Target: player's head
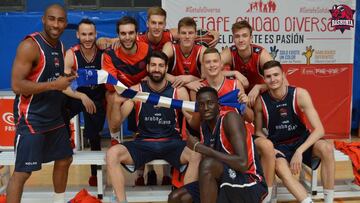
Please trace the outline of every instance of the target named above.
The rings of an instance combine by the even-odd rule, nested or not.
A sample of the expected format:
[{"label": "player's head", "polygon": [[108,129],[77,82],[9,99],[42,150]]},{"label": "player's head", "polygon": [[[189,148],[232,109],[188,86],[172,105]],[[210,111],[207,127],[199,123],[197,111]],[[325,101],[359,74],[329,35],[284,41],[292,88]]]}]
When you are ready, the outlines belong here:
[{"label": "player's head", "polygon": [[242,21],[237,22],[232,25],[232,31],[234,43],[238,50],[243,51],[249,48],[252,41],[252,28],[250,24],[246,20],[242,20]]},{"label": "player's head", "polygon": [[137,33],[137,23],[135,19],[129,16],[123,16],[117,23],[116,28],[119,38],[122,49],[123,48],[127,50],[130,50],[135,46]]},{"label": "player's head", "polygon": [[186,47],[192,47],[194,44],[196,36],[196,22],[190,17],[183,17],[178,23],[178,30],[179,38],[181,46]]},{"label": "player's head", "polygon": [[261,74],[263,75],[265,83],[270,90],[274,90],[279,88],[283,86],[285,77],[282,67],[279,61],[273,60],[266,62],[263,66],[261,70]]},{"label": "player's head", "polygon": [[147,12],[148,12],[147,19],[147,23],[148,31],[152,37],[158,38],[162,37],[163,32],[166,26],[166,12],[163,8],[159,7],[150,7]]},{"label": "player's head", "polygon": [[78,24],[76,35],[79,40],[81,46],[86,49],[90,49],[95,45],[96,39],[96,27],[94,23],[94,22],[87,18],[83,18]]},{"label": "player's head", "polygon": [[151,54],[147,59],[147,69],[148,75],[151,81],[156,82],[154,83],[159,83],[163,81],[166,75],[168,67],[168,58],[166,54],[161,51],[155,51],[151,53]]},{"label": "player's head", "polygon": [[55,40],[59,39],[61,35],[64,31],[67,25],[67,15],[66,11],[63,6],[62,6],[58,4],[52,4],[46,8],[44,13],[42,17],[42,21],[44,28],[43,28],[46,35],[51,39]]},{"label": "player's head", "polygon": [[207,48],[204,53],[203,56],[203,60],[204,72],[207,77],[214,77],[218,75],[219,75],[222,70],[223,65],[221,61],[221,56],[219,52],[216,48]]},{"label": "player's head", "polygon": [[217,91],[214,88],[206,86],[208,87],[204,87],[200,88],[196,94],[196,101],[201,120],[208,121],[216,119],[220,111],[220,107],[219,102]]}]

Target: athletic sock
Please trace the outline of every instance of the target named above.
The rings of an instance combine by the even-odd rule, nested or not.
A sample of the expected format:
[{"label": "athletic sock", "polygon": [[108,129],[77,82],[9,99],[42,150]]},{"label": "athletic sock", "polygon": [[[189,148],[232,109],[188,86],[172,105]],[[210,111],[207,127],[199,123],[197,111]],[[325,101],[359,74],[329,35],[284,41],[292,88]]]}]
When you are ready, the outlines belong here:
[{"label": "athletic sock", "polygon": [[120,143],[120,131],[116,131],[118,132],[112,133],[110,131],[111,138],[114,139],[118,140]]},{"label": "athletic sock", "polygon": [[267,196],[263,199],[262,203],[267,203],[271,201],[272,191],[272,187],[268,187],[268,192]]},{"label": "athletic sock", "polygon": [[324,192],[324,203],[333,203],[334,194],[334,190],[332,189],[324,189],[323,194]]},{"label": "athletic sock", "polygon": [[53,198],[53,203],[65,203],[65,193],[54,193]]},{"label": "athletic sock", "polygon": [[305,199],[300,202],[302,203],[313,203],[312,199],[309,197],[305,198]]}]

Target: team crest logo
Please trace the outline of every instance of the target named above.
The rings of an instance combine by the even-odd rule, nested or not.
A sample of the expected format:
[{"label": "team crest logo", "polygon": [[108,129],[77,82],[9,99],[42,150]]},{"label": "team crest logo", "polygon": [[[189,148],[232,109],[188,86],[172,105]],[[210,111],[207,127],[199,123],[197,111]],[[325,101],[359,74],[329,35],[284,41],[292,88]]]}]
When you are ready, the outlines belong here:
[{"label": "team crest logo", "polygon": [[348,6],[343,4],[339,4],[341,5],[334,5],[332,9],[328,11],[330,11],[332,17],[331,20],[331,26],[335,28],[336,30],[340,30],[342,34],[345,30],[349,30],[354,27],[354,20],[353,18],[355,11]]},{"label": "team crest logo", "polygon": [[60,67],[60,62],[58,57],[55,57],[54,60],[54,64],[56,68]]},{"label": "team crest logo", "polygon": [[286,117],[288,114],[287,109],[283,108],[280,108],[279,111],[280,116],[282,117]]},{"label": "team crest logo", "polygon": [[233,169],[229,168],[228,170],[229,176],[230,178],[235,179],[236,177],[236,173]]}]

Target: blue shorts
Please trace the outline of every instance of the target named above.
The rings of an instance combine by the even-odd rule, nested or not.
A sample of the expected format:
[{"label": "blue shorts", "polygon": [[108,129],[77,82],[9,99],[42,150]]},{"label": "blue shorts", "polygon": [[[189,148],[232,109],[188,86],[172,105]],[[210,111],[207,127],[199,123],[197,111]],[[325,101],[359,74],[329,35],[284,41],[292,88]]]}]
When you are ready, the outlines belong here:
[{"label": "blue shorts", "polygon": [[[304,143],[307,138],[306,135],[298,140],[292,143],[282,144],[274,145],[274,148],[278,150],[284,154],[286,156],[284,156],[279,153],[276,154],[276,158],[284,158],[290,163],[293,156],[297,148]],[[321,161],[320,158],[313,156],[312,152],[313,146],[310,146],[303,154],[303,163],[314,170],[317,169],[320,164]]]},{"label": "blue shorts", "polygon": [[172,138],[167,140],[157,141],[147,141],[136,139],[137,140],[121,143],[126,147],[130,154],[135,164],[131,166],[122,164],[130,172],[134,172],[145,164],[153,160],[159,159],[163,159],[167,161],[171,165],[177,169],[181,172],[185,170],[187,165],[182,165],[180,162],[180,157],[186,146],[186,142],[180,139],[176,139]]},{"label": "blue shorts", "polygon": [[252,202],[256,203],[256,202],[260,203],[266,196],[268,192],[264,177],[257,177],[256,175],[244,173],[239,172],[232,169],[227,165],[223,164],[224,168],[222,177],[220,183],[220,187],[217,200],[218,203],[245,203]]},{"label": "blue shorts", "polygon": [[41,169],[41,164],[44,163],[56,160],[65,159],[63,158],[71,157],[73,153],[67,129],[66,130],[65,126],[44,133],[30,134],[25,134],[16,132],[15,143],[15,153],[16,157],[15,166],[15,172],[29,172],[36,171]]}]

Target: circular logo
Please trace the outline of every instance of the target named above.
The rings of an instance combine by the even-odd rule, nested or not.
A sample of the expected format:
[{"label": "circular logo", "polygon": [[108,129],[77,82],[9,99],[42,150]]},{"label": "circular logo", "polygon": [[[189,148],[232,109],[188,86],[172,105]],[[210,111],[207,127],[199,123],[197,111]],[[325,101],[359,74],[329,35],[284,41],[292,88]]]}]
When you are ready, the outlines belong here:
[{"label": "circular logo", "polygon": [[8,124],[10,125],[14,125],[14,118],[13,113],[9,112],[7,112],[3,114],[2,117],[3,121]]}]

